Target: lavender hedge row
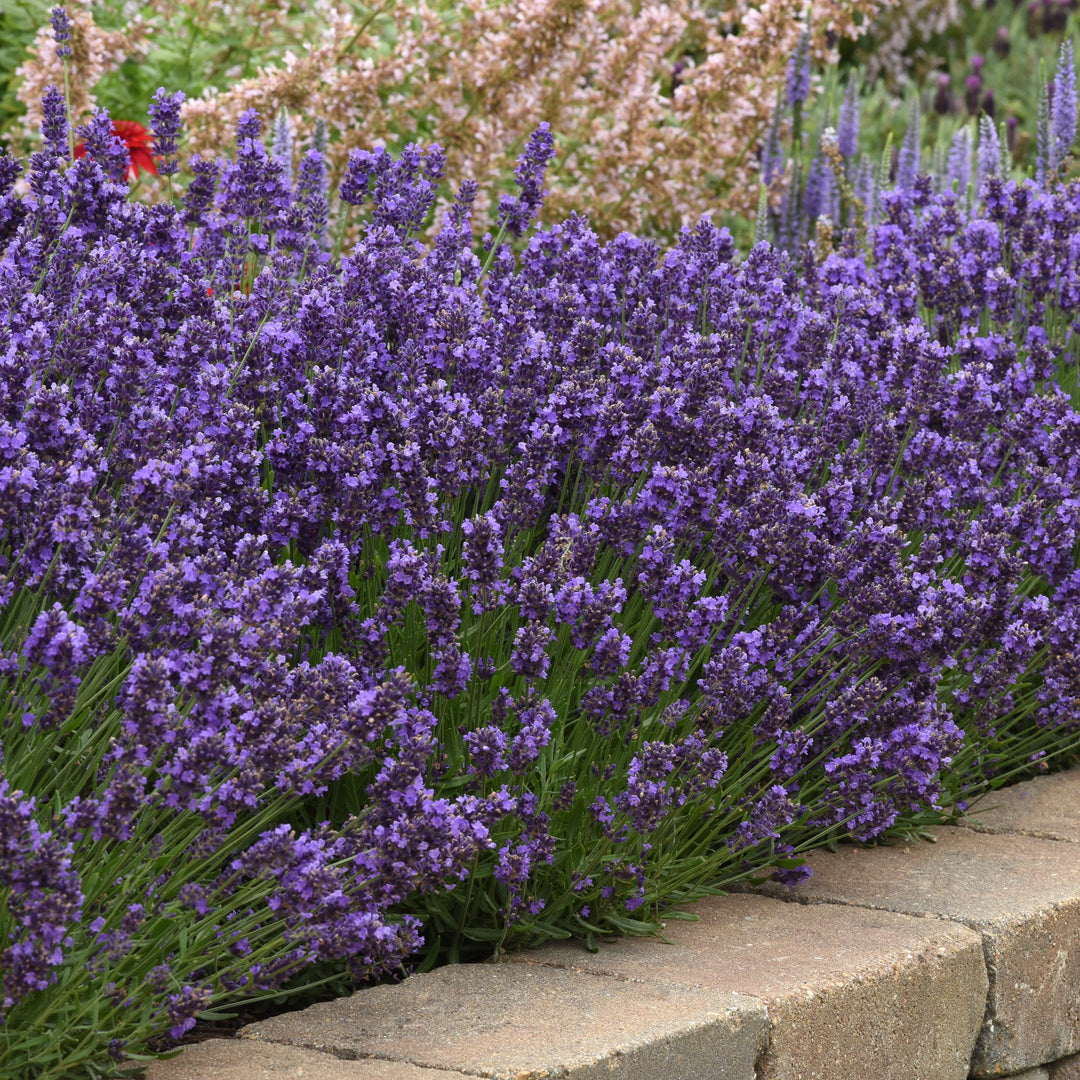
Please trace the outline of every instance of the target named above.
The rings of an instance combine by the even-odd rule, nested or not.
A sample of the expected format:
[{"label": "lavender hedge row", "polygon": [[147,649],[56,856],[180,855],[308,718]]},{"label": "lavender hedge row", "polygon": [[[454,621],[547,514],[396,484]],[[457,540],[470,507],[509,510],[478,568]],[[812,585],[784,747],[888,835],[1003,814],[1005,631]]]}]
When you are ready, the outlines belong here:
[{"label": "lavender hedge row", "polygon": [[[808,246],[800,263],[762,243],[739,262],[728,234],[704,219],[668,251],[627,233],[604,245],[581,217],[533,229],[553,141],[538,129],[518,167],[519,196],[502,200],[496,234],[474,246],[466,181],[431,245],[418,243],[443,178],[439,149],[354,153],[339,198],[362,232],[348,255],[331,257],[324,161],[311,149],[296,169],[264,149],[257,115],[242,119],[234,159],[197,160],[183,202],[150,206],[127,200],[125,152],[103,114],[78,134],[88,154],[72,162],[62,95],[48,94],[42,148],[25,166],[29,195],[15,194],[23,163],[0,157],[0,1070],[11,1078],[98,1075],[237,1001],[392,973],[410,958],[447,959],[563,936],[649,931],[667,907],[763,871],[798,880],[808,847],[925,826],[982,787],[1076,752],[1080,427],[1072,330],[1080,305],[1080,186],[1041,189],[990,178],[974,217],[924,179],[886,196],[866,251],[850,235],[833,253]],[[160,91],[151,110],[162,173],[174,173],[179,97]]]}]

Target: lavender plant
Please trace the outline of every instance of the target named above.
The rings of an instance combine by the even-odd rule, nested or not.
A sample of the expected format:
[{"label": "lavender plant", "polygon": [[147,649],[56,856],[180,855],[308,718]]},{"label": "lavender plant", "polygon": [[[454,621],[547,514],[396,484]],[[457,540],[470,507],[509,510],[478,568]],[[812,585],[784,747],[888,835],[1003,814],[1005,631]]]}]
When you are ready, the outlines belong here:
[{"label": "lavender plant", "polygon": [[[355,980],[557,937],[649,933],[670,906],[763,872],[799,879],[802,851],[846,836],[865,841],[937,820],[977,790],[1076,753],[1080,419],[1075,410],[1080,187],[1041,189],[991,176],[975,209],[922,179],[880,196],[882,218],[862,248],[851,238],[800,263],[764,242],[739,262],[730,234],[704,218],[669,250],[627,233],[603,243],[583,217],[534,228],[553,143],[544,128],[533,134],[492,235],[473,245],[474,182],[463,182],[430,247],[416,240],[437,198],[444,162],[438,147],[352,153],[340,195],[360,237],[339,259],[330,249],[322,153],[311,149],[291,178],[251,112],[241,119],[233,158],[197,159],[181,206],[132,202],[105,137],[71,162],[62,95],[45,101],[44,146],[25,167],[29,196],[13,193],[24,164],[0,155],[0,838],[0,1064],[12,1078],[103,1074],[241,999],[265,999],[347,974]],[[175,154],[177,96],[158,91],[152,114],[156,153]]]},{"label": "lavender plant", "polygon": [[[970,121],[952,129],[945,144],[934,145],[930,155],[925,155],[921,97],[918,91],[909,96],[906,127],[894,154],[890,136],[878,168],[867,154],[859,155],[859,90],[854,76],[850,77],[835,111],[826,98],[817,144],[812,153],[803,143],[803,93],[793,73],[800,69],[810,79],[802,46],[791,55],[787,95],[780,97],[759,151],[761,181],[765,189],[762,220],[756,227],[756,238],[768,238],[798,259],[804,245],[814,240],[820,218],[826,220],[827,230],[853,228],[860,234],[881,219],[880,193],[890,186],[912,192],[919,174],[929,177],[937,190],[951,186],[968,201],[977,199],[987,178],[993,175],[1007,177],[1016,172],[1013,154],[1019,139],[1016,115],[997,125],[992,89],[983,94],[982,74],[984,59],[980,54],[970,58],[974,74],[968,79]],[[1067,177],[1077,130],[1078,103],[1074,49],[1067,39],[1060,47],[1053,78],[1042,81],[1035,132],[1036,154],[1028,173],[1041,189]],[[949,75],[941,74],[933,100],[933,111],[944,116],[957,111]],[[790,137],[785,148],[782,133],[786,130]],[[836,131],[827,125],[835,117]]]}]

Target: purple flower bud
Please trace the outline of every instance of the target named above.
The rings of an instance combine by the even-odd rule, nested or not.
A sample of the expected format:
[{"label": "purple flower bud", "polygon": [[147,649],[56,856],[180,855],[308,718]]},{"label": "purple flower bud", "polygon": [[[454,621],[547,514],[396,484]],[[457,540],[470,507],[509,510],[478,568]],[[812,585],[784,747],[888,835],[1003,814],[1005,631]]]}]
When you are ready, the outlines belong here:
[{"label": "purple flower bud", "polygon": [[933,108],[938,115],[946,115],[952,113],[955,106],[951,86],[951,78],[947,73],[943,73],[938,76],[937,85],[933,102]]},{"label": "purple flower bud", "polygon": [[1011,45],[1009,31],[1008,27],[1003,25],[998,28],[993,43],[993,49],[995,53],[999,58],[1004,59],[1009,56],[1011,49]]},{"label": "purple flower bud", "polygon": [[673,95],[682,84],[682,75],[688,66],[685,59],[680,59],[673,64],[671,72],[671,85]]},{"label": "purple flower bud", "polygon": [[974,116],[978,115],[980,108],[980,99],[982,91],[982,81],[979,75],[974,74],[967,77],[965,81],[965,102],[969,115]]},{"label": "purple flower bud", "polygon": [[1017,141],[1017,131],[1019,120],[1016,115],[1011,115],[1006,118],[1006,133],[1007,147],[1010,154],[1015,157]]}]

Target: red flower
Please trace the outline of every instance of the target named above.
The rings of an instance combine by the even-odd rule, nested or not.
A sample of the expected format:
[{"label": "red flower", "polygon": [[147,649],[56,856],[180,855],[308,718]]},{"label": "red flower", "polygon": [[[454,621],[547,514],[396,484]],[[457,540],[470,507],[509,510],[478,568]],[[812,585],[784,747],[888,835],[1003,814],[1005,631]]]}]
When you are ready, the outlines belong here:
[{"label": "red flower", "polygon": [[[112,133],[124,142],[130,157],[129,167],[126,179],[130,182],[136,179],[142,170],[157,176],[157,172],[152,153],[152,138],[150,132],[142,125],[134,121],[122,120],[112,120]],[[86,152],[83,142],[74,147],[74,157],[79,158],[84,157]]]}]

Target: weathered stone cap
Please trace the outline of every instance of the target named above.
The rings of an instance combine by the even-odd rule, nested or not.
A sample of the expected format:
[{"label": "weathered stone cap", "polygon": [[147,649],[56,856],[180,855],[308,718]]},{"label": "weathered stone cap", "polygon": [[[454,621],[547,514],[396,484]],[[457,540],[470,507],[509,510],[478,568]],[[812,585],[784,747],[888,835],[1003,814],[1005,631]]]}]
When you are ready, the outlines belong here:
[{"label": "weathered stone cap", "polygon": [[987,794],[971,805],[958,824],[981,832],[1016,834],[1080,843],[1080,767],[1019,783]]},{"label": "weathered stone cap", "polygon": [[958,924],[880,911],[835,906],[788,904],[761,896],[734,895],[703,900],[688,908],[700,918],[695,922],[669,920],[664,932],[670,943],[655,939],[623,939],[603,945],[597,954],[589,954],[578,944],[563,942],[512,955],[512,961],[524,965],[542,964],[646,982],[667,982],[700,987],[718,995],[747,994],[764,1001],[769,1015],[769,1045],[756,1074],[759,1080],[951,1080],[965,1080],[982,1021],[988,986],[980,935]]},{"label": "weathered stone cap", "polygon": [[1080,845],[1017,835],[982,834],[965,828],[936,828],[937,843],[916,843],[868,848],[843,845],[837,853],[817,852],[808,858],[814,877],[794,890],[772,884],[762,887],[763,893],[802,902],[840,904],[955,920],[981,933],[989,983],[987,1012],[972,1061],[973,1076],[1010,1075],[1080,1051]]},{"label": "weathered stone cap", "polygon": [[750,997],[658,983],[646,983],[533,965],[477,964],[441,968],[396,984],[369,988],[347,997],[262,1021],[242,1029],[241,1038],[302,1046],[344,1059],[373,1058],[435,1069],[454,1070],[495,1080],[535,1080],[556,1077],[579,1080],[752,1080],[766,1039],[765,1006]]},{"label": "weathered stone cap", "polygon": [[460,1072],[425,1069],[405,1063],[374,1060],[344,1061],[330,1055],[286,1045],[263,1044],[234,1039],[215,1039],[187,1046],[179,1057],[155,1062],[146,1071],[144,1080],[472,1080]]}]

